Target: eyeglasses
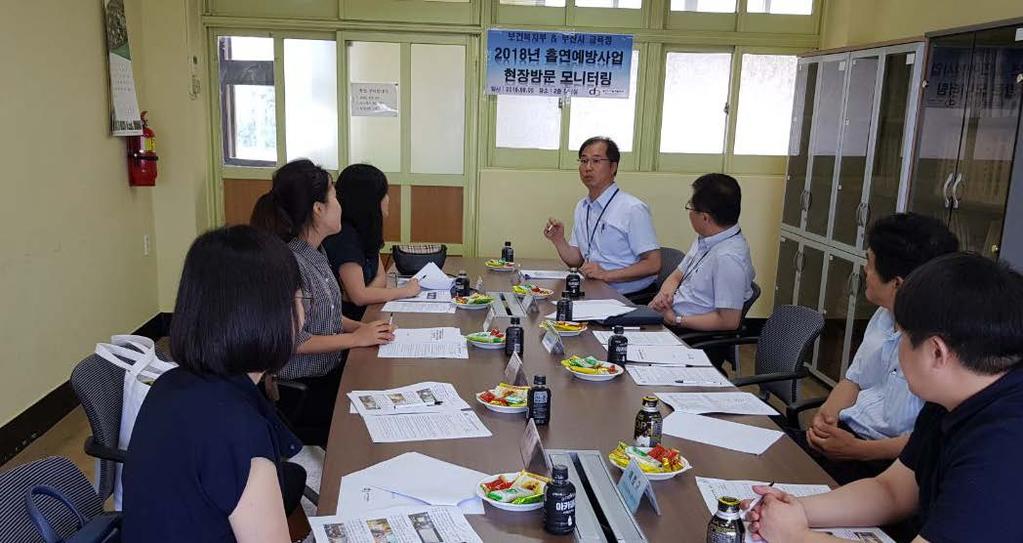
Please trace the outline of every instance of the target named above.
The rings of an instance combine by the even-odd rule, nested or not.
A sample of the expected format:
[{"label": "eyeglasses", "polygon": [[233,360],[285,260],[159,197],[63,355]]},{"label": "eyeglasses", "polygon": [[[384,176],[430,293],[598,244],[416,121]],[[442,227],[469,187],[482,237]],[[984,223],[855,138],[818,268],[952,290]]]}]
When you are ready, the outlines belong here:
[{"label": "eyeglasses", "polygon": [[591,164],[595,166],[599,166],[603,162],[607,162],[611,161],[607,158],[595,158],[591,159],[578,159],[577,163],[581,166],[585,166]]},{"label": "eyeglasses", "polygon": [[701,213],[705,212],[693,206],[692,201],[688,202],[684,205],[684,209],[691,212]]},{"label": "eyeglasses", "polygon": [[308,313],[311,307],[313,297],[307,293],[303,292],[302,294],[296,294],[295,298],[301,300],[304,311]]}]

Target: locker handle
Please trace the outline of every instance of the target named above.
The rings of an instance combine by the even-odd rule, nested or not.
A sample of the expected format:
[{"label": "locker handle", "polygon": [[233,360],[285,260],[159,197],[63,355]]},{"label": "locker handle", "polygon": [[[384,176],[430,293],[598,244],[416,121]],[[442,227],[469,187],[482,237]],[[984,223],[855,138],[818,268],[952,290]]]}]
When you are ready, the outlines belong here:
[{"label": "locker handle", "polygon": [[942,189],[942,193],[944,202],[944,206],[947,210],[951,205],[951,200],[948,193],[949,186],[955,173],[954,171],[949,173],[943,185]]},{"label": "locker handle", "polygon": [[960,201],[958,195],[958,189],[963,178],[962,173],[956,175],[956,179],[952,186],[951,190],[952,200],[952,208],[955,209],[959,208]]}]

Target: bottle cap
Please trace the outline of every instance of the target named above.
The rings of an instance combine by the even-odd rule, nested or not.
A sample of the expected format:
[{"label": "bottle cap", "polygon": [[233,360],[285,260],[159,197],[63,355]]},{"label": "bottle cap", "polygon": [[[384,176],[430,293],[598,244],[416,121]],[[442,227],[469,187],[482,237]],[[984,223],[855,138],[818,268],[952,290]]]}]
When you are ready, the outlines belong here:
[{"label": "bottle cap", "polygon": [[718,510],[722,512],[734,513],[739,511],[740,500],[737,498],[729,496],[722,496],[718,498]]},{"label": "bottle cap", "polygon": [[505,241],[504,244],[504,246],[511,246],[511,242],[509,241]]},{"label": "bottle cap", "polygon": [[465,275],[468,273],[464,270],[460,270],[458,273],[458,275]]},{"label": "bottle cap", "polygon": [[659,401],[657,397],[652,395],[650,396],[643,396],[642,402],[644,407],[656,407]]},{"label": "bottle cap", "polygon": [[567,291],[562,291],[561,296],[562,299],[568,299],[569,297],[569,292]]},{"label": "bottle cap", "polygon": [[570,270],[570,272],[575,273],[577,273],[578,269],[579,268],[573,267],[571,267]]},{"label": "bottle cap", "polygon": [[555,464],[552,469],[552,477],[554,481],[559,483],[564,482],[568,480],[568,469],[566,465],[560,464]]},{"label": "bottle cap", "polygon": [[520,323],[520,318],[518,317],[511,317],[510,320],[511,325],[519,325]]},{"label": "bottle cap", "polygon": [[624,333],[624,327],[621,325],[617,325],[613,327],[613,333],[617,335],[620,335]]},{"label": "bottle cap", "polygon": [[545,375],[534,375],[534,385],[545,385],[546,383],[546,379]]}]

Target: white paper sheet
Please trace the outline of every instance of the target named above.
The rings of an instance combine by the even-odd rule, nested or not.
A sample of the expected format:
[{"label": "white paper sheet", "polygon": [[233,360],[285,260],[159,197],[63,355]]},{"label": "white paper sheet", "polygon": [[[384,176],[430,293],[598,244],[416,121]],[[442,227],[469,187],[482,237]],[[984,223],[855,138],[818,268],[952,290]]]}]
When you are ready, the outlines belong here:
[{"label": "white paper sheet", "polygon": [[458,328],[450,327],[435,327],[431,328],[400,328],[395,331],[395,337],[393,342],[379,346],[378,357],[383,358],[445,358],[468,359],[468,349],[466,340]]},{"label": "white paper sheet", "polygon": [[[627,305],[618,300],[612,299],[600,299],[596,300],[591,300],[573,301],[572,306],[572,321],[579,321],[603,320],[607,318],[627,313],[632,311],[636,308]],[[550,319],[556,318],[556,312],[547,314],[545,318]]]},{"label": "white paper sheet", "polygon": [[[625,330],[624,335],[628,341],[628,346],[684,346],[683,342],[671,332],[667,330],[655,331],[633,331]],[[613,331],[601,331],[593,330],[594,337],[606,348],[610,338],[613,334]]]},{"label": "white paper sheet", "polygon": [[453,507],[433,507],[411,506],[379,510],[367,515],[351,516],[344,514],[338,516],[312,517],[308,520],[317,543],[438,543],[445,542],[482,543],[481,539],[458,509]]},{"label": "white paper sheet", "polygon": [[427,504],[437,506],[455,506],[467,500],[476,499],[476,485],[488,475],[416,452],[407,452],[358,472],[363,477],[377,487],[422,501]]},{"label": "white paper sheet", "polygon": [[451,383],[431,382],[422,382],[387,390],[358,390],[347,393],[348,397],[358,413],[364,416],[376,416],[415,413],[454,411],[471,408],[459,395]]},{"label": "white paper sheet", "polygon": [[565,280],[570,273],[567,271],[539,270],[521,270],[521,274],[527,279],[546,280]]},{"label": "white paper sheet", "polygon": [[[360,472],[356,472],[342,477],[338,500],[338,510],[344,511],[346,515],[361,515],[380,510],[400,506],[427,506],[428,504],[420,500],[383,489],[374,485],[371,477],[367,477]],[[457,507],[464,514],[485,514],[482,500],[477,497],[460,502]]]},{"label": "white paper sheet", "polygon": [[690,348],[682,346],[646,346],[629,344],[627,348],[627,360],[631,362],[653,364],[661,366],[687,366],[712,367],[712,363],[703,350]]},{"label": "white paper sheet", "polygon": [[663,420],[662,433],[685,439],[747,453],[759,455],[765,451],[784,434],[780,431],[767,429],[678,411],[677,410]]},{"label": "white paper sheet", "polygon": [[423,302],[446,303],[450,303],[452,299],[450,290],[422,290],[417,296],[400,299],[404,302]]},{"label": "white paper sheet", "polygon": [[398,414],[387,416],[378,416],[362,417],[374,443],[385,443],[487,437],[493,435],[473,411],[447,411],[434,413]]},{"label": "white paper sheet", "polygon": [[675,366],[647,366],[628,364],[626,369],[638,386],[686,386],[709,387],[729,387],[733,385],[714,367],[704,368],[690,368]]},{"label": "white paper sheet", "polygon": [[[746,480],[729,480],[701,477],[697,476],[696,481],[699,489],[709,511],[713,513],[717,508],[717,499],[722,496],[731,496],[741,500],[753,499],[757,496],[751,488],[756,485],[767,485],[767,482]],[[828,528],[814,530],[854,541],[863,541],[871,543],[895,543],[883,531],[877,528]],[[775,483],[775,488],[799,497],[804,497],[827,492],[831,489],[826,485]],[[747,523],[747,533],[745,541],[749,543],[753,542]]]},{"label": "white paper sheet", "polygon": [[418,280],[422,289],[431,290],[450,290],[454,282],[454,278],[450,277],[445,273],[433,262],[428,262],[420,271],[413,275],[413,278]]},{"label": "white paper sheet", "polygon": [[778,415],[777,411],[754,395],[747,392],[719,392],[717,393],[656,393],[657,397],[675,410],[694,414],[717,413],[755,415],[763,415],[767,416]]},{"label": "white paper sheet", "polygon": [[389,301],[381,308],[381,312],[404,313],[422,313],[445,314],[454,314],[457,308],[450,303],[426,302],[396,301]]}]

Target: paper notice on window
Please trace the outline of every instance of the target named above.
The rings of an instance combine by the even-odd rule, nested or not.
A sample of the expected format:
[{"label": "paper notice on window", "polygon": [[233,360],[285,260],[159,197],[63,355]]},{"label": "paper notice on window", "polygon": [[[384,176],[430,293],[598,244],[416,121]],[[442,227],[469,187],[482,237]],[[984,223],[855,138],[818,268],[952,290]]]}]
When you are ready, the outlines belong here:
[{"label": "paper notice on window", "polygon": [[717,393],[656,393],[657,397],[675,410],[695,414],[716,413],[749,415],[762,415],[769,416],[778,415],[777,411],[754,395],[747,392],[719,392]]},{"label": "paper notice on window", "polygon": [[360,390],[349,392],[347,395],[358,413],[364,416],[370,416],[448,411],[471,408],[457,393],[456,389],[450,383],[432,382],[422,382],[415,384],[387,390]]},{"label": "paper notice on window", "polygon": [[[627,338],[629,346],[684,346],[683,342],[671,332],[666,330],[660,331],[625,331],[623,335]],[[594,337],[606,348],[610,338],[614,333],[610,331],[595,331],[593,333]]]},{"label": "paper notice on window", "polygon": [[447,411],[432,413],[398,414],[387,416],[368,416],[363,419],[374,443],[388,443],[469,438],[488,437],[492,434],[473,411]]},{"label": "paper notice on window", "polygon": [[711,417],[676,411],[663,420],[662,431],[666,434],[688,440],[747,453],[759,455],[765,451],[784,434],[780,431],[767,429],[718,419]]},{"label": "paper notice on window", "polygon": [[382,117],[398,117],[398,83],[363,83],[351,82],[350,86],[351,98],[351,116]]},{"label": "paper notice on window", "polygon": [[713,367],[703,368],[690,368],[674,366],[643,366],[628,364],[626,369],[638,386],[684,386],[707,387],[731,387],[732,383]]},{"label": "paper notice on window", "polygon": [[[767,482],[746,480],[729,480],[701,477],[696,477],[697,485],[708,509],[712,513],[716,511],[718,497],[729,496],[742,500],[753,499],[757,496],[751,488],[756,485],[767,485]],[[880,528],[824,528],[815,530],[843,539],[873,543],[895,543]],[[804,484],[776,483],[773,487],[798,497],[804,497],[828,492],[830,488],[826,485]],[[749,530],[747,522],[746,543],[753,543],[752,535]]]},{"label": "paper notice on window", "polygon": [[711,361],[703,350],[690,348],[682,346],[650,346],[634,345],[630,343],[627,348],[627,358],[629,362],[653,364],[665,366],[689,366],[712,367]]},{"label": "paper notice on window", "polygon": [[481,539],[469,524],[464,515],[456,507],[432,507],[411,506],[383,509],[356,516],[343,516],[313,517],[308,519],[317,543],[445,543],[450,542],[473,543],[482,543]]},{"label": "paper notice on window", "polygon": [[450,303],[407,301],[389,301],[380,310],[385,313],[391,312],[394,313],[418,313],[441,314],[454,314],[456,311],[456,307]]}]

